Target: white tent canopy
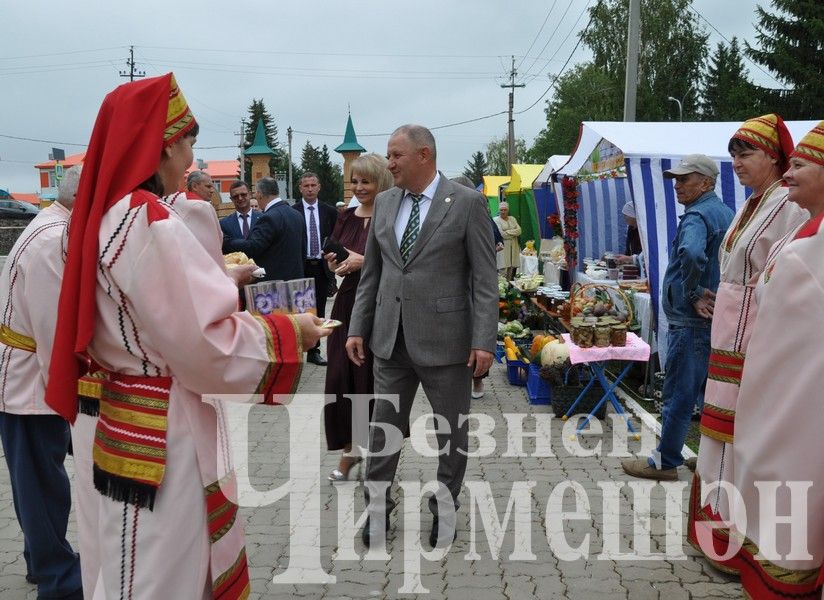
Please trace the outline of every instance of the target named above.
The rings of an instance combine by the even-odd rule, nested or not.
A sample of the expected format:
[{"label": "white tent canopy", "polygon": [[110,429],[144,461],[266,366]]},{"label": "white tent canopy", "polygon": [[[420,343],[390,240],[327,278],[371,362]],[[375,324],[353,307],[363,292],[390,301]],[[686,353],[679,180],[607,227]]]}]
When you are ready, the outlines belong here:
[{"label": "white tent canopy", "polygon": [[533,183],[533,187],[539,187],[545,183],[550,182],[552,174],[558,172],[562,167],[568,163],[570,159],[570,155],[554,155],[549,157],[543,169]]},{"label": "white tent canopy", "polygon": [[[579,141],[568,162],[559,170],[559,174],[582,177],[579,217],[579,249],[589,253],[594,257],[597,252],[614,249],[603,247],[605,221],[613,227],[624,201],[633,200],[644,251],[653,303],[658,315],[659,350],[665,355],[666,343],[663,334],[667,325],[660,307],[661,285],[667,265],[669,249],[677,229],[678,219],[684,209],[676,200],[672,181],[664,179],[663,172],[676,165],[682,156],[698,153],[707,155],[718,163],[720,173],[717,180],[716,193],[731,208],[738,210],[746,200],[749,192],[736,179],[727,147],[730,139],[740,126],[740,122],[675,122],[655,123],[607,122],[583,122]],[[796,121],[785,123],[796,142],[815,126],[819,121]]]},{"label": "white tent canopy", "polygon": [[[729,160],[727,146],[731,137],[740,126],[739,122],[583,122],[578,144],[568,162],[557,171],[564,175],[575,175],[587,162],[592,152],[602,140],[607,140],[620,149],[625,158],[666,156],[677,157],[698,153],[704,154],[718,161]],[[819,121],[791,121],[786,123],[793,137],[797,141],[816,125]]]}]

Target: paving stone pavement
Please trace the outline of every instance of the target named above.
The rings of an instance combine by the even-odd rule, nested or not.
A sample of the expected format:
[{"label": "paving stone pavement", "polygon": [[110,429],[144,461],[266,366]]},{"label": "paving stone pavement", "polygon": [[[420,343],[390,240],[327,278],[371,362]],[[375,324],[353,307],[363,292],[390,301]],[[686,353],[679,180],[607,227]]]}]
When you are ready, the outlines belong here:
[{"label": "paving stone pavement", "polygon": [[[392,515],[385,556],[370,561],[352,522],[363,514],[362,488],[359,483],[331,486],[325,477],[337,464],[338,454],[326,452],[322,430],[303,427],[296,434],[320,455],[321,468],[295,469],[292,482],[316,502],[284,497],[259,508],[244,508],[253,598],[409,598],[416,571],[430,598],[479,600],[580,599],[724,599],[742,596],[739,584],[716,572],[683,540],[690,474],[682,467],[668,518],[665,489],[642,481],[632,490],[620,466],[619,445],[613,445],[612,422],[603,422],[603,435],[584,436],[580,446],[591,450],[602,444],[594,456],[581,457],[569,452],[574,445],[561,419],[550,418],[550,406],[529,406],[524,389],[507,384],[505,367],[496,364],[486,380],[486,395],[473,401],[471,429],[494,423],[490,436],[482,444],[471,438],[470,451],[486,455],[469,459],[458,519],[458,539],[443,556],[421,558],[414,550],[427,546],[431,517],[424,501],[419,511],[401,500]],[[257,491],[273,490],[289,480],[290,426],[286,407],[254,407],[250,410],[248,479]],[[0,595],[3,600],[34,599],[37,591],[25,582],[21,535],[13,510],[7,470],[0,467]],[[436,458],[420,455],[407,440],[400,461],[398,477],[406,486],[435,479]],[[322,393],[325,369],[306,364],[299,392]],[[509,501],[514,505],[504,531],[496,531],[488,510],[485,519],[478,506],[494,506],[501,523]],[[413,408],[413,420],[430,411],[422,391]],[[434,436],[413,430],[414,447],[435,443]],[[510,444],[521,418],[506,414],[527,415],[523,422],[524,442]],[[339,510],[352,528],[348,533],[337,526]],[[632,498],[648,489],[649,513],[643,510],[644,501]],[[628,440],[628,450],[637,453],[644,441]],[[411,534],[415,515],[419,515],[420,539]],[[634,519],[648,533],[634,538]],[[69,539],[74,543],[76,532],[72,517]],[[528,435],[543,427],[541,439]],[[324,576],[335,583],[313,583]],[[404,497],[396,484],[395,498]]]}]

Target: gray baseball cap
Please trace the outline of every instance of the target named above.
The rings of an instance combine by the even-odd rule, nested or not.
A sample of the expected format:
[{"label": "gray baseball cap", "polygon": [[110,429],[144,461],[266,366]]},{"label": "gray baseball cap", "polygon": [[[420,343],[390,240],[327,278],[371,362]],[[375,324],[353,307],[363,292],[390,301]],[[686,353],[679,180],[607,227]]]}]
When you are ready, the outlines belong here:
[{"label": "gray baseball cap", "polygon": [[671,179],[677,176],[690,174],[691,173],[696,173],[716,179],[719,173],[719,169],[714,160],[703,154],[693,154],[683,157],[678,165],[663,172],[665,178]]}]

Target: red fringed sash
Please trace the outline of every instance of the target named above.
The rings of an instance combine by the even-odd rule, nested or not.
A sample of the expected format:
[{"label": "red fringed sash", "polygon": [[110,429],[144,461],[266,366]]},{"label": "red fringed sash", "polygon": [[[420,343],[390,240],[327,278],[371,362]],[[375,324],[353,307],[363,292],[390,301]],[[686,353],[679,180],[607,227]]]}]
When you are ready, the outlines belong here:
[{"label": "red fringed sash", "polygon": [[138,377],[109,372],[108,379],[103,383],[100,401],[100,415],[96,430],[93,452],[95,486],[103,495],[141,507],[153,508],[155,496],[165,474],[167,418],[171,377]]}]

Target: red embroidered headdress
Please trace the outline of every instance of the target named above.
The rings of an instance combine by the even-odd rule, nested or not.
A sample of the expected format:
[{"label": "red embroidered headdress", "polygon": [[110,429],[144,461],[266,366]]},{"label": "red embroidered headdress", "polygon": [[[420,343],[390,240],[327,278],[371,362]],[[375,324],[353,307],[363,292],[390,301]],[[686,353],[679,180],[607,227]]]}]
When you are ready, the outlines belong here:
[{"label": "red embroidered headdress", "polygon": [[793,150],[793,142],[792,137],[782,118],[778,114],[772,113],[747,120],[731,138],[739,139],[761,149],[773,158],[777,159],[782,173],[787,169],[789,157]]},{"label": "red embroidered headdress", "polygon": [[96,274],[98,259],[98,236],[102,217],[110,207],[152,176],[158,169],[163,148],[172,144],[194,128],[196,123],[172,73],[161,76],[124,84],[107,95],[100,108],[87,151],[69,229],[68,251],[58,308],[57,323],[45,399],[48,405],[70,422],[74,422],[77,412],[77,379],[85,370],[83,355],[93,336],[96,316]]}]

